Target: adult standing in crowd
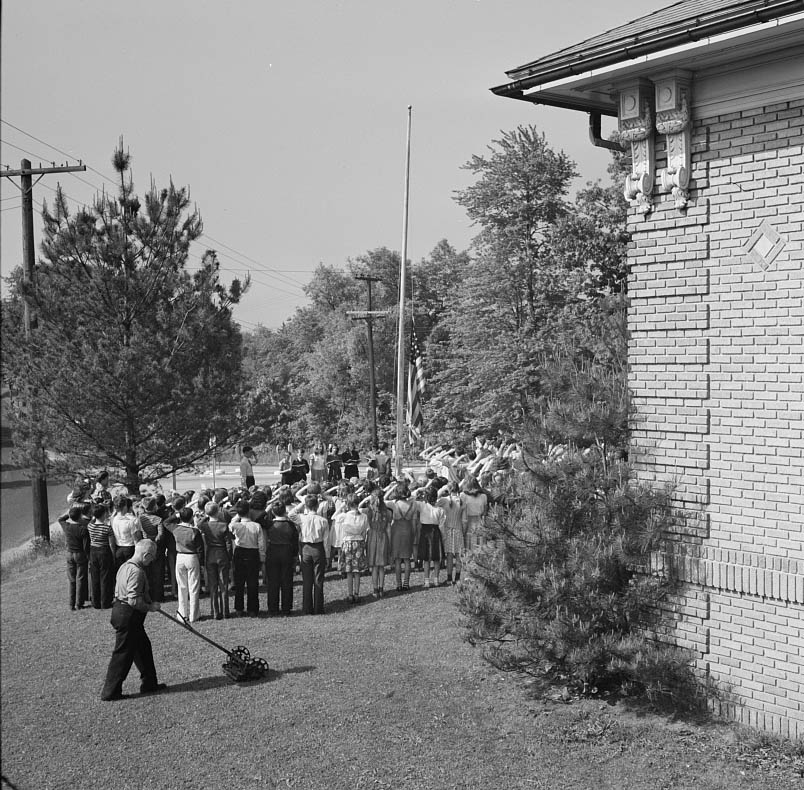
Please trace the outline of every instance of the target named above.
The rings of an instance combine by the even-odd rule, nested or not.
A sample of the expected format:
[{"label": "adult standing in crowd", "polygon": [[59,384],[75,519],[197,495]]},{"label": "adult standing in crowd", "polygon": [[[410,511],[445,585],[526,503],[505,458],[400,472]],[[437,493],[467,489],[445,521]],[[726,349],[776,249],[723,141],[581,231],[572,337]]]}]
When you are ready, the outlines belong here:
[{"label": "adult standing in crowd", "polygon": [[381,478],[386,475],[390,475],[391,469],[391,460],[386,451],[387,451],[388,446],[387,442],[382,442],[379,446],[374,459],[376,463],[377,476]]},{"label": "adult standing in crowd", "polygon": [[283,451],[280,461],[278,469],[281,481],[281,485],[292,485],[293,481],[293,464],[290,451]]},{"label": "adult standing in crowd", "polygon": [[310,468],[308,461],[304,456],[304,450],[299,447],[297,454],[292,463],[293,483],[299,482],[305,485]]},{"label": "adult standing in crowd", "polygon": [[68,605],[71,610],[82,609],[88,597],[88,575],[90,544],[90,539],[87,525],[89,521],[83,510],[91,505],[75,504],[69,508],[69,512],[58,519],[64,533],[67,553],[68,599]]},{"label": "adult standing in crowd", "polygon": [[302,608],[303,614],[324,614],[324,576],[327,559],[325,547],[330,530],[329,521],[320,513],[318,496],[309,493],[304,499],[304,511],[299,514],[300,524],[300,559],[303,593]]},{"label": "adult standing in crowd", "polygon": [[258,461],[257,457],[250,445],[244,445],[241,452],[240,469],[241,483],[245,489],[249,489],[255,485],[255,480],[253,467]]},{"label": "adult standing in crowd", "polygon": [[94,609],[107,609],[112,607],[114,591],[115,576],[114,565],[114,537],[109,520],[109,510],[107,504],[103,503],[93,505],[92,518],[87,526],[90,538],[90,557],[91,601]]},{"label": "adult standing in crowd", "polygon": [[344,475],[346,479],[351,481],[354,478],[359,478],[359,466],[360,454],[357,449],[355,443],[352,443],[350,448],[343,453],[341,457],[344,464]]},{"label": "adult standing in crowd", "polygon": [[330,444],[327,457],[328,481],[331,484],[338,484],[342,479],[342,461],[339,452],[338,446],[334,444]]},{"label": "adult standing in crowd", "polygon": [[184,506],[179,513],[180,521],[173,532],[176,543],[177,556],[176,563],[176,576],[178,592],[178,614],[184,619],[194,622],[198,620],[200,616],[201,567],[203,555],[203,539],[199,530],[193,523],[193,509]]},{"label": "adult standing in crowd", "polygon": [[310,460],[310,478],[312,483],[325,483],[327,479],[327,457],[322,446],[317,446],[312,453]]},{"label": "adult standing in crowd", "polygon": [[159,602],[151,602],[145,570],[155,557],[157,549],[154,542],[146,539],[138,542],[132,557],[121,566],[117,573],[115,584],[115,596],[111,617],[111,623],[116,633],[115,645],[107,670],[106,678],[101,694],[101,700],[112,701],[125,698],[121,688],[134,662],[141,675],[140,693],[155,693],[166,689],[166,684],[158,682],[151,644],[144,627],[145,618],[148,611],[157,611],[160,607]]}]

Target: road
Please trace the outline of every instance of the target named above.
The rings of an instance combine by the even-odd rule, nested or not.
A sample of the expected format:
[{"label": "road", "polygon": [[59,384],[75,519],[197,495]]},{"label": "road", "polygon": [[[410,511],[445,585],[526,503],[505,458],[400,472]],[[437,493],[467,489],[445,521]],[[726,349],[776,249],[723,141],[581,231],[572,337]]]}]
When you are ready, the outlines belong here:
[{"label": "road", "polygon": [[[5,551],[18,547],[33,537],[32,515],[32,495],[30,485],[3,488],[0,500],[0,550]],[[229,488],[239,484],[240,478],[237,467],[231,466],[217,471],[214,477],[211,473],[203,474],[185,473],[177,475],[176,488],[181,492],[192,489],[196,490],[202,486],[211,488],[215,485]],[[54,522],[67,506],[67,497],[71,490],[71,486],[61,483],[54,483],[48,486],[48,504],[50,521]],[[258,484],[275,485],[279,480],[279,473],[275,467],[257,466],[255,470],[255,477]],[[172,483],[169,478],[162,483],[164,490],[169,491]]]}]

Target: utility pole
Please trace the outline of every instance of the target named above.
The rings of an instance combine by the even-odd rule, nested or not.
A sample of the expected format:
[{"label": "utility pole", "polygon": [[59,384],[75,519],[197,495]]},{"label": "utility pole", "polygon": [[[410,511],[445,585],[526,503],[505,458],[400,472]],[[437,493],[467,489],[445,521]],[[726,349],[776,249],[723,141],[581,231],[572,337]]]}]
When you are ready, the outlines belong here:
[{"label": "utility pole", "polygon": [[373,311],[372,306],[372,283],[381,279],[368,275],[356,275],[355,279],[367,282],[368,292],[368,309],[364,311],[346,311],[354,320],[365,320],[367,325],[368,345],[369,389],[369,407],[371,418],[371,437],[372,447],[376,448],[378,444],[376,410],[376,395],[375,372],[373,341],[373,319],[377,317],[385,317],[389,311]]},{"label": "utility pole", "polygon": [[[55,173],[85,171],[87,167],[80,163],[76,166],[69,165],[45,167],[32,168],[30,160],[22,159],[19,170],[0,170],[0,176],[11,178],[19,176],[20,180],[18,187],[22,194],[23,280],[29,287],[33,280],[35,265],[35,253],[33,215],[33,187],[45,175]],[[31,469],[32,496],[34,537],[42,539],[49,542],[50,538],[46,470],[46,458],[44,445],[38,440],[37,457]],[[24,303],[24,329],[26,340],[30,339],[33,320],[31,307],[27,300]],[[29,394],[28,412],[32,427],[36,425],[35,408],[35,394],[32,390]],[[38,175],[36,182],[32,182],[32,175]]]}]

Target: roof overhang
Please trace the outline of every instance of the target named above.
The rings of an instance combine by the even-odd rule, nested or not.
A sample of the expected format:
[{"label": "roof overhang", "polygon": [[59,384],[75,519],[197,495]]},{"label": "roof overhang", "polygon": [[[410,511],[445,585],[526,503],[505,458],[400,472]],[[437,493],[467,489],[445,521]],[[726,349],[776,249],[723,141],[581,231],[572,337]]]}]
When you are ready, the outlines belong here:
[{"label": "roof overhang", "polygon": [[[734,67],[737,63],[766,62],[770,58],[790,57],[792,50],[804,51],[804,1],[771,3],[779,17],[749,24],[747,17],[739,15],[710,24],[687,25],[686,30],[664,30],[637,42],[631,38],[608,42],[607,46],[579,52],[577,48],[563,58],[558,53],[509,72],[512,82],[492,88],[494,94],[534,103],[613,116],[617,116],[617,85],[637,77],[647,77],[674,69],[682,69],[694,73]],[[804,57],[798,61],[804,78]]]}]

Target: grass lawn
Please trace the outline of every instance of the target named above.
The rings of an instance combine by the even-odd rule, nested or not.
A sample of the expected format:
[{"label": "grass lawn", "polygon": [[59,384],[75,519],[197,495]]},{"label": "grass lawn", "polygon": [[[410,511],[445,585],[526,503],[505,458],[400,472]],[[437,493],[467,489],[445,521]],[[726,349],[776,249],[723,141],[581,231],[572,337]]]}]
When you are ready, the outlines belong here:
[{"label": "grass lawn", "polygon": [[[410,593],[372,600],[370,579],[363,578],[361,605],[345,605],[345,583],[335,576],[326,583],[326,616],[201,621],[197,629],[226,646],[244,645],[271,664],[268,679],[236,686],[220,671],[225,655],[155,613],[146,619],[160,680],[170,684],[167,693],[107,703],[98,698],[114,639],[108,611],[68,611],[63,556],[49,556],[21,570],[4,574],[0,593],[3,786],[32,790],[67,788],[107,790],[189,788],[244,790],[252,788],[464,788],[574,790],[605,788],[785,790],[804,786],[804,749],[746,735],[731,726],[678,721],[598,701],[567,704],[528,699],[524,685],[494,671],[463,639],[454,588],[421,589],[421,574],[414,574]],[[136,692],[140,681],[134,669],[123,691]]]}]

